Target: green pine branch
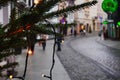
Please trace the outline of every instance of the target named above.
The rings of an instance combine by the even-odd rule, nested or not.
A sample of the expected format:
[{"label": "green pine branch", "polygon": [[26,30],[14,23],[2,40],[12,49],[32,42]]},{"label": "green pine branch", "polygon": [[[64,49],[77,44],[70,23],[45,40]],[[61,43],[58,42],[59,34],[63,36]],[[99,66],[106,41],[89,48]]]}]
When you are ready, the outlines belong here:
[{"label": "green pine branch", "polygon": [[61,15],[72,13],[75,11],[79,10],[90,7],[96,4],[98,2],[95,0],[88,2],[78,5],[71,6],[66,8],[67,9],[61,9],[63,10],[56,11],[49,13],[48,13],[41,17],[41,21],[42,20],[55,17],[59,17]]},{"label": "green pine branch", "polygon": [[18,0],[0,0],[0,9],[3,7],[7,6],[10,2],[16,2]]},{"label": "green pine branch", "polygon": [[35,7],[35,11],[37,8],[37,10],[42,17],[44,13],[45,14],[47,12],[52,8],[59,2],[62,0],[49,0],[47,1],[43,2],[45,3],[39,4]]},{"label": "green pine branch", "polygon": [[[39,12],[33,11],[35,12],[30,12],[22,14],[20,18],[16,19],[14,22],[19,26],[25,26],[27,24],[33,24],[37,23],[41,21],[45,21],[43,20],[54,17],[58,17],[62,14],[73,12],[77,10],[84,9],[86,7],[90,7],[96,4],[98,2],[96,0],[92,0],[94,1],[87,2],[80,5],[68,7],[65,9],[53,12],[44,14],[40,14],[43,13],[41,11]],[[8,26],[12,24],[13,23],[10,23],[5,26],[4,27],[6,28]]]},{"label": "green pine branch", "polygon": [[[30,10],[26,11],[25,11],[21,14],[19,18],[16,19],[15,16],[17,14],[15,10],[14,9],[12,10],[10,22],[4,26],[3,25],[1,29],[0,30],[0,60],[2,60],[2,59],[11,55],[13,55],[17,54],[17,50],[16,52],[15,48],[22,48],[24,45],[25,47],[29,45],[26,40],[22,39],[25,37],[27,37],[26,32],[28,30],[29,30],[27,34],[47,34],[52,35],[55,33],[51,30],[53,29],[49,29],[50,27],[50,25],[46,24],[42,24],[42,23],[45,19],[49,19],[55,17],[59,17],[60,15],[72,13],[77,10],[79,10],[83,9],[87,7],[90,7],[96,4],[97,2],[97,0],[95,0],[78,5],[73,6],[69,7],[65,8],[67,9],[58,10],[60,11],[49,12],[48,14],[48,11],[52,8],[58,3],[62,0],[49,0],[46,2],[41,3],[43,4],[39,4],[34,8]],[[7,5],[10,1],[16,2],[18,0],[0,0],[0,8],[2,8],[2,7]],[[62,27],[62,28],[70,26],[75,25],[74,23],[68,24],[61,24],[57,23],[59,24],[54,24],[52,25],[56,28]],[[0,73],[1,75],[1,71],[8,68],[14,66],[12,65],[17,65],[16,61],[15,63],[12,63],[5,65],[1,68],[0,69]],[[26,25],[30,25],[32,27],[28,28],[27,28],[28,26]],[[57,33],[56,35],[62,35],[58,33]],[[13,51],[12,52],[9,50],[13,49]],[[41,24],[39,24],[37,23],[41,22]],[[36,42],[39,41],[38,39]]]}]

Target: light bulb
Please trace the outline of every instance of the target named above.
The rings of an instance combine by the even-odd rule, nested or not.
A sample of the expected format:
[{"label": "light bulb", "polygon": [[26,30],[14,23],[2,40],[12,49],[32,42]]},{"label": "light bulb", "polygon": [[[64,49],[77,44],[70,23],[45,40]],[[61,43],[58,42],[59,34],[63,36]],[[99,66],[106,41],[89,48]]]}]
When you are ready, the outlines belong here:
[{"label": "light bulb", "polygon": [[13,77],[14,76],[10,75],[9,78],[12,79]]},{"label": "light bulb", "polygon": [[32,55],[33,53],[31,49],[29,49],[28,52],[29,55]]},{"label": "light bulb", "polygon": [[46,74],[42,74],[42,77],[46,76],[44,75]]},{"label": "light bulb", "polygon": [[34,0],[34,4],[36,5],[41,3],[43,1],[41,0]]}]

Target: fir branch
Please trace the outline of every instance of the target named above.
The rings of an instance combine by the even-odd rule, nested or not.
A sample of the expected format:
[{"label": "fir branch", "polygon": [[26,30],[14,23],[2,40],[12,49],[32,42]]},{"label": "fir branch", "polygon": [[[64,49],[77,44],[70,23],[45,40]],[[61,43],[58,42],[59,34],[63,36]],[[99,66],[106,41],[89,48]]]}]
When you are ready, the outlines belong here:
[{"label": "fir branch", "polygon": [[77,10],[79,10],[90,7],[96,4],[98,2],[95,0],[88,2],[78,5],[70,6],[65,9],[59,10],[60,11],[56,11],[49,13],[48,13],[41,17],[40,20],[49,19],[49,18],[58,17],[61,15],[68,14]]},{"label": "fir branch", "polygon": [[31,29],[34,31],[35,31],[40,34],[47,34],[51,35],[55,33],[51,30],[49,30],[44,27],[46,25],[43,25],[39,26],[41,27],[37,26]]},{"label": "fir branch", "polygon": [[1,67],[0,70],[0,72],[5,69],[8,68],[10,68],[14,66],[18,65],[18,62],[12,62],[14,63],[10,63]]},{"label": "fir branch", "polygon": [[17,53],[13,52],[8,51],[10,52],[8,52],[4,51],[6,52],[1,52],[0,55],[0,60],[11,55],[15,55]]},{"label": "fir branch", "polygon": [[3,7],[8,5],[8,3],[12,1],[13,2],[18,1],[16,0],[0,0],[0,9]]},{"label": "fir branch", "polygon": [[[89,7],[94,5],[98,2],[94,0],[93,1],[87,2],[80,5],[68,7],[65,9],[64,9],[57,11],[49,13],[47,13],[43,15],[44,14],[40,11],[41,12],[34,12],[22,14],[20,18],[19,18],[15,21],[14,21],[17,25],[18,23],[18,26],[22,25],[23,26],[26,24],[34,24],[40,21],[42,21],[48,18],[57,17],[58,17],[62,14],[69,13],[70,12],[74,12],[75,10],[79,10],[85,8],[85,7]],[[45,8],[41,9],[44,10],[44,9]]]},{"label": "fir branch", "polygon": [[[31,24],[32,25],[38,22],[43,21],[46,19],[54,17],[58,17],[62,14],[69,13],[70,12],[74,12],[75,10],[79,10],[85,8],[86,7],[90,7],[96,4],[98,2],[96,0],[92,0],[94,1],[87,2],[80,5],[68,7],[65,9],[64,9],[57,11],[49,13],[44,14],[44,15],[39,12],[40,13],[33,11],[35,12],[26,13],[22,14],[20,18],[19,18],[14,21],[12,21],[20,27],[21,26],[26,26],[26,24]],[[3,27],[7,27],[13,23],[10,23],[5,26]]]},{"label": "fir branch", "polygon": [[59,2],[62,0],[49,0],[47,1],[43,2],[45,3],[39,4],[34,8],[38,10],[40,15],[46,14],[44,13],[47,12],[52,8]]},{"label": "fir branch", "polygon": [[0,0],[0,8],[4,6],[8,5],[8,2],[12,1],[10,0]]}]

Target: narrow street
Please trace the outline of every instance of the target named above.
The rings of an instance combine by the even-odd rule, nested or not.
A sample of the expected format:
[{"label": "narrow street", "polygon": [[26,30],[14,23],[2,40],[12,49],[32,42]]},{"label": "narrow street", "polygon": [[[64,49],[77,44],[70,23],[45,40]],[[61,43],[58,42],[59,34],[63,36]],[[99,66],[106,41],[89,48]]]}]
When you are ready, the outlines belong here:
[{"label": "narrow street", "polygon": [[[120,80],[120,0],[1,0],[0,3],[0,80]],[[108,45],[115,45],[110,47],[105,43],[112,42]]]},{"label": "narrow street", "polygon": [[[50,71],[52,64],[53,47],[53,42],[54,44],[53,40],[49,40],[51,41],[47,41],[46,49],[44,52],[41,45],[40,47],[38,43],[36,43],[35,48],[35,52],[32,56],[31,54],[28,59],[27,70],[25,78],[25,80],[49,80],[49,78],[43,77],[42,78],[42,74],[44,74],[48,76],[50,75]],[[70,80],[70,79],[62,64],[60,62],[57,56],[55,54],[55,63],[52,75],[53,75],[53,80]],[[22,76],[24,72],[25,61],[26,51],[28,50],[24,49],[22,50],[22,54],[16,57],[17,61],[19,62],[19,66],[15,69],[18,71],[18,75],[16,75],[22,77]],[[22,79],[18,79],[16,80],[20,80]]]},{"label": "narrow street", "polygon": [[89,35],[83,37],[79,36],[76,37],[78,38],[70,38],[70,40],[64,42],[66,43],[63,44],[63,48],[62,52],[58,52],[57,54],[62,63],[63,64],[71,79],[72,80],[120,80],[120,61],[120,53],[119,55],[120,50],[111,48],[100,44],[95,40],[99,37],[95,36],[98,34],[90,36],[87,36]]}]

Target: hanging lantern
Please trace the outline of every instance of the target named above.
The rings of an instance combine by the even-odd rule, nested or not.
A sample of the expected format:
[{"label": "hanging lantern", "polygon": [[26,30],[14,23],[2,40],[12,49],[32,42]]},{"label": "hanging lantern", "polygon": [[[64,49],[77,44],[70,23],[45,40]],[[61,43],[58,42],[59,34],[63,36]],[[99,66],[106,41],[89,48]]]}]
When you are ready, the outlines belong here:
[{"label": "hanging lantern", "polygon": [[118,7],[118,3],[117,0],[104,0],[102,3],[102,7],[103,11],[108,12],[115,12],[116,11]]}]

